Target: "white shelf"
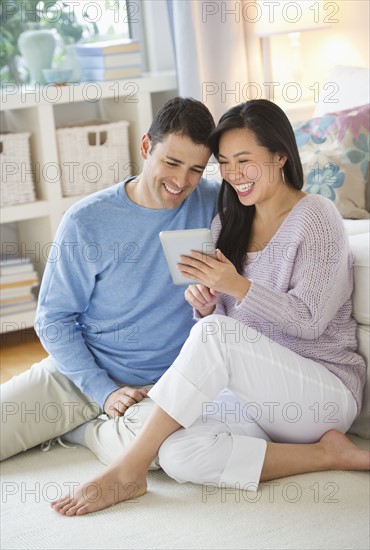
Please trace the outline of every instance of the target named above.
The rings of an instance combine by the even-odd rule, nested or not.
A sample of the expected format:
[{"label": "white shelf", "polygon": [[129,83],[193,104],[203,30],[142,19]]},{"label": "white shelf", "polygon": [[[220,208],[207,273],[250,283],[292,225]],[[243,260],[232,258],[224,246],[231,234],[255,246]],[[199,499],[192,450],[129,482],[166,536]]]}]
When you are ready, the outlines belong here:
[{"label": "white shelf", "polygon": [[19,330],[23,330],[34,326],[35,316],[36,310],[12,313],[12,315],[1,315],[1,322],[0,331],[1,333],[18,331]]},{"label": "white shelf", "polygon": [[[129,137],[130,159],[140,169],[142,162],[140,155],[140,141],[143,134],[147,132],[157,110],[166,100],[177,95],[177,83],[175,71],[145,74],[141,78],[102,82],[88,82],[63,86],[19,86],[15,84],[5,84],[0,91],[0,113],[3,130],[18,132],[30,132],[31,155],[33,168],[37,167],[36,190],[37,201],[0,208],[0,224],[17,223],[17,242],[7,242],[9,254],[30,256],[41,279],[52,241],[65,211],[86,195],[63,197],[60,175],[53,167],[60,167],[56,134],[57,124],[71,123],[98,118],[112,121],[127,120],[129,124]],[[35,312],[16,313],[2,320],[1,332],[19,330],[33,326]]]},{"label": "white shelf", "polygon": [[64,86],[42,85],[29,86],[25,85],[8,84],[1,89],[1,102],[0,111],[28,108],[37,105],[58,105],[83,101],[96,102],[102,99],[110,98],[117,102],[135,103],[135,94],[150,94],[167,90],[173,90],[177,88],[176,73],[171,71],[157,73],[144,73],[142,77],[133,79],[125,79],[112,81],[92,82],[71,83]]},{"label": "white shelf", "polygon": [[0,223],[2,224],[45,217],[49,216],[50,212],[48,201],[44,200],[42,201],[35,201],[31,203],[20,204],[16,205],[1,207],[0,212]]}]

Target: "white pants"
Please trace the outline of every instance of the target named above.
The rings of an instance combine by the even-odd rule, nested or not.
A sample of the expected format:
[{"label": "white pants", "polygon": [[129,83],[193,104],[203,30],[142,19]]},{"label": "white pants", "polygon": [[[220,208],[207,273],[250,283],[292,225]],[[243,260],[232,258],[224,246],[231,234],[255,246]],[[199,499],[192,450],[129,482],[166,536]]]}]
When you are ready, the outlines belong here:
[{"label": "white pants", "polygon": [[[159,451],[160,466],[178,482],[214,483],[220,486],[242,487],[257,490],[268,441],[298,443],[311,443],[320,439],[323,434],[333,428],[346,433],[358,412],[355,399],[342,382],[324,366],[297,354],[255,331],[244,331],[245,325],[231,318],[219,315],[212,315],[198,322],[193,328],[178,357],[172,366],[149,392],[149,396],[172,417],[184,427],[165,440]],[[228,392],[221,392],[226,387],[239,397]]]}]

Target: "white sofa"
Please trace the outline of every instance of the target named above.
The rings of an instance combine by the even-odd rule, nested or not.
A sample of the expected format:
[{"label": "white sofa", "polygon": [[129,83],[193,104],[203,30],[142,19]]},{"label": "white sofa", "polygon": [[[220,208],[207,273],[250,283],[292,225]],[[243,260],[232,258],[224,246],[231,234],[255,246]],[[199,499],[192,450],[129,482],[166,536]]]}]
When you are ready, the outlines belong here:
[{"label": "white sofa", "polygon": [[[370,219],[344,219],[343,222],[348,236],[350,247],[354,255],[354,281],[353,304],[353,315],[358,324],[357,334],[359,347],[358,351],[365,358],[367,365],[367,383],[364,390],[364,398],[361,413],[349,431],[369,440],[370,434],[370,354]],[[370,73],[368,68],[338,65],[332,68],[325,81],[335,83],[338,91],[337,97],[338,101],[335,106],[327,104],[323,98],[316,104],[313,117],[321,116],[328,112],[337,111],[348,109],[369,103],[370,93]],[[365,195],[366,208],[370,211],[370,175],[369,173]]]},{"label": "white sofa", "polygon": [[354,281],[353,304],[353,315],[358,324],[357,333],[358,342],[359,346],[358,351],[365,359],[368,367],[367,372],[367,383],[364,390],[364,397],[361,414],[355,421],[350,430],[350,432],[370,440],[370,401],[369,397],[370,385],[370,371],[369,367],[370,349],[370,241],[370,220],[343,220],[348,236],[350,247],[354,255]]}]

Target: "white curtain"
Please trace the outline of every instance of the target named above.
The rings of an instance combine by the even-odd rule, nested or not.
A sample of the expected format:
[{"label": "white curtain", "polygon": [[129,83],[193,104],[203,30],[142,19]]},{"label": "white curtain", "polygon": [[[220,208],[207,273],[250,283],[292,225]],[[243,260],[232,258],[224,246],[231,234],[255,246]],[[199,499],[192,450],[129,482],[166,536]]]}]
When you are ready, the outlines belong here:
[{"label": "white curtain", "polygon": [[246,29],[241,10],[242,3],[229,0],[224,1],[188,0],[168,0],[169,13],[171,24],[177,68],[179,92],[180,96],[189,96],[202,101],[208,106],[217,122],[222,114],[230,107],[245,100],[245,87],[248,82],[248,72],[246,38]]}]

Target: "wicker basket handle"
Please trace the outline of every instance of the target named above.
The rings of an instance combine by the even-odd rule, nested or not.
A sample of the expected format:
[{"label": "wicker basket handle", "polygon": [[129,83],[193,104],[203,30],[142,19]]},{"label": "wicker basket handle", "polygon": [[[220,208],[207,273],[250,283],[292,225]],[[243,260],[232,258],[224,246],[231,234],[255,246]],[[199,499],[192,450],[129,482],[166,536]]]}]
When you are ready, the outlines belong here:
[{"label": "wicker basket handle", "polygon": [[105,131],[98,132],[88,132],[87,136],[88,138],[88,144],[91,146],[102,145],[106,143],[107,139],[107,132]]}]

